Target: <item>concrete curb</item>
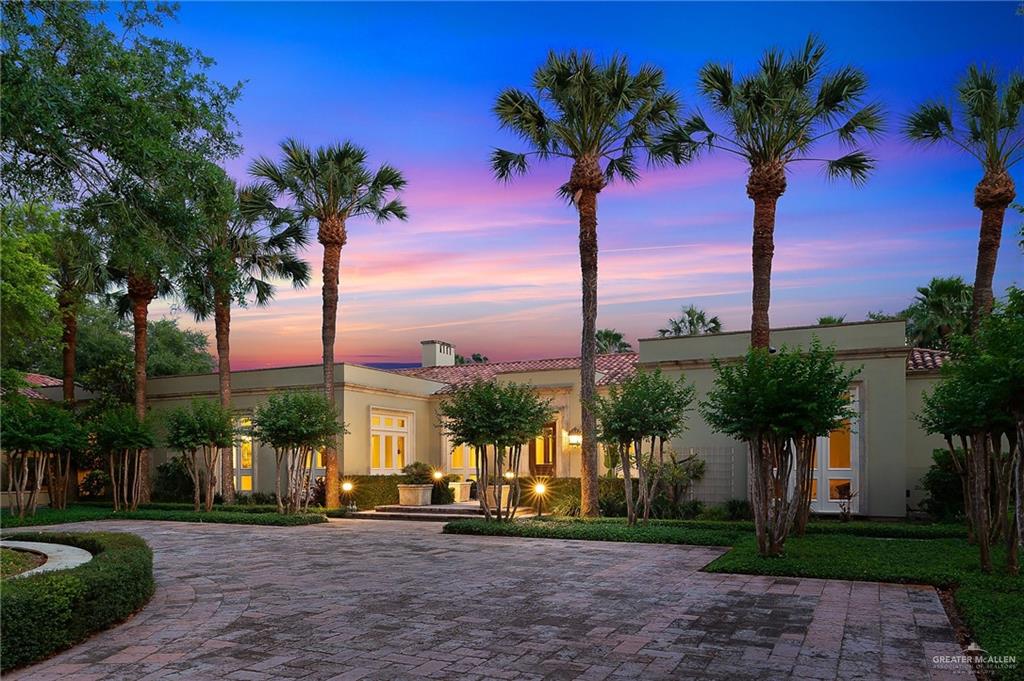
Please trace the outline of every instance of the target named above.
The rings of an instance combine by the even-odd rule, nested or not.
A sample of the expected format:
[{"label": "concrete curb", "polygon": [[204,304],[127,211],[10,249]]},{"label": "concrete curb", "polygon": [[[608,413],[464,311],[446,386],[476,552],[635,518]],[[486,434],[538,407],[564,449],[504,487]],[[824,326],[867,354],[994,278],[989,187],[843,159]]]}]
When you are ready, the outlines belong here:
[{"label": "concrete curb", "polygon": [[12,578],[20,578],[44,572],[74,568],[91,560],[93,556],[90,552],[77,547],[51,543],[0,540],[0,547],[28,551],[46,556],[46,562],[35,568],[11,577]]}]

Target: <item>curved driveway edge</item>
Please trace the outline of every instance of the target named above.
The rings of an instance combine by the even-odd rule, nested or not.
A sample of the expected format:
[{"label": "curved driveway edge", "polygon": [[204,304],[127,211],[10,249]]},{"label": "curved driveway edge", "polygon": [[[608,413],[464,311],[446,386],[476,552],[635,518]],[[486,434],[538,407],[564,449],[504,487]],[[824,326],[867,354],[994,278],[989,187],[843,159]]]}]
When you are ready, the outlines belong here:
[{"label": "curved driveway edge", "polygon": [[724,552],[721,548],[445,535],[430,523],[344,521],[294,528],[110,520],[59,526],[60,531],[116,530],[139,534],[152,546],[158,589],[150,604],[132,619],[40,664],[4,675],[12,680],[203,679],[341,681],[355,679],[721,679],[965,679],[970,670],[941,670],[932,657],[962,653],[936,591],[924,586],[706,573],[699,569]]}]

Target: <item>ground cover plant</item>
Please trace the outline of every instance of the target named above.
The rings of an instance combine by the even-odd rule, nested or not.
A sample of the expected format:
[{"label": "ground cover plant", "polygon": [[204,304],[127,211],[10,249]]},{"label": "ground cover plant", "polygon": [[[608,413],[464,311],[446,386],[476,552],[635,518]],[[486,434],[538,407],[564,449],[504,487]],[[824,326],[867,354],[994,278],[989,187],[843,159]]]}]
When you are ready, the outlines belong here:
[{"label": "ground cover plant", "polygon": [[0,548],[0,578],[8,578],[23,573],[40,565],[44,562],[45,558],[41,555],[26,551],[22,551],[4,548]]}]

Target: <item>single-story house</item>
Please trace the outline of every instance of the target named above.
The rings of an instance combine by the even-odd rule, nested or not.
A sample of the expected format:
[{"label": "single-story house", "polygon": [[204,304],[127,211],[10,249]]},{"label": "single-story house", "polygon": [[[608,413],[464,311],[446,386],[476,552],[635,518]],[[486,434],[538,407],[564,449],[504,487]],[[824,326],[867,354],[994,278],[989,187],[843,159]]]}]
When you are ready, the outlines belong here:
[{"label": "single-story house", "polygon": [[[581,426],[579,357],[455,365],[455,347],[443,341],[427,340],[421,346],[422,367],[386,370],[345,363],[336,365],[336,401],[348,429],[340,455],[342,475],[384,475],[398,473],[404,465],[417,460],[467,479],[475,476],[474,454],[469,447],[453,447],[444,434],[438,415],[439,402],[461,385],[480,379],[528,383],[550,401],[557,413],[542,435],[530,443],[520,474],[536,476],[579,477],[581,447],[570,442],[570,433]],[[944,445],[941,439],[924,433],[914,419],[922,405],[922,395],[936,383],[945,352],[906,347],[904,321],[884,321],[776,329],[771,333],[774,346],[807,346],[814,337],[835,348],[839,362],[862,370],[850,387],[857,415],[847,427],[819,440],[814,509],[820,512],[837,512],[843,492],[853,492],[852,511],[865,516],[900,517],[922,500],[919,480],[931,463],[931,451]],[[598,392],[640,370],[659,369],[670,378],[682,375],[695,386],[700,401],[713,382],[712,358],[726,361],[743,355],[749,346],[749,332],[731,332],[712,335],[640,339],[638,351],[597,356]],[[233,371],[232,400],[242,435],[234,449],[235,487],[240,493],[275,490],[273,450],[245,433],[253,413],[274,391],[321,388],[321,365]],[[746,449],[740,442],[712,431],[695,410],[689,414],[686,431],[671,443],[676,453],[697,455],[706,462],[705,478],[693,488],[694,497],[711,504],[746,497]],[[218,378],[215,374],[152,378],[147,385],[151,410],[159,412],[183,405],[195,397],[217,399]],[[158,448],[152,458],[154,467],[175,453]],[[60,387],[39,387],[50,399],[60,399]]]}]

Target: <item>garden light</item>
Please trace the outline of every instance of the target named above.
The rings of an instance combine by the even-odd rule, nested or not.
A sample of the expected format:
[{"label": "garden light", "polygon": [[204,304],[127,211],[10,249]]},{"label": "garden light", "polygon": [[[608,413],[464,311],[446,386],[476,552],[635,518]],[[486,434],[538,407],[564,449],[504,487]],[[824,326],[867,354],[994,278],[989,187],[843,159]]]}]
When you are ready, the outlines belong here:
[{"label": "garden light", "polygon": [[442,480],[444,476],[443,472],[439,470],[435,470],[433,473],[433,479],[438,482]]},{"label": "garden light", "polygon": [[346,481],[342,483],[341,488],[343,492],[348,493],[353,492],[353,483],[349,482],[350,481]]},{"label": "garden light", "polygon": [[534,488],[534,493],[538,495],[544,495],[546,491],[546,487],[544,483],[537,483]]},{"label": "garden light", "polygon": [[510,480],[514,479],[514,473],[511,471],[506,471],[504,474],[505,479]]},{"label": "garden light", "polygon": [[543,497],[546,492],[546,484],[539,482],[535,484],[533,489],[535,497],[537,501],[537,511],[536,515],[538,518],[542,515],[543,501]]}]

